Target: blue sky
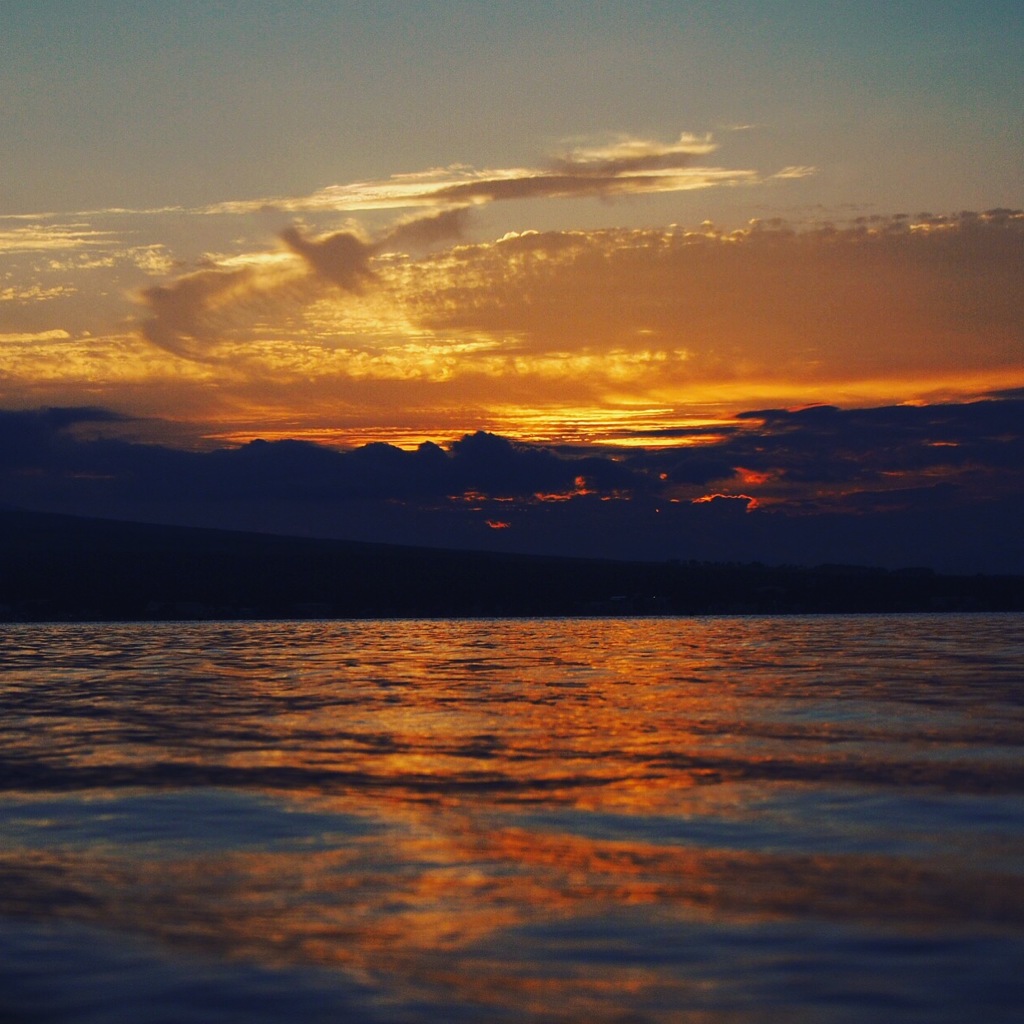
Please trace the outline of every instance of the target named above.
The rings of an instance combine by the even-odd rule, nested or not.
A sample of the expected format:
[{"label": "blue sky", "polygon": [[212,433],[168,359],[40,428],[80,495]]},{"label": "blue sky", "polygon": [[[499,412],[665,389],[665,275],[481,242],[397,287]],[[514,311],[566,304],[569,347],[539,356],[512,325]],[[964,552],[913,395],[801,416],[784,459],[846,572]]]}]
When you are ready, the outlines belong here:
[{"label": "blue sky", "polygon": [[[326,185],[462,162],[478,166],[520,166],[572,140],[616,133],[647,137],[713,131],[733,161],[766,169],[792,165],[814,166],[817,174],[784,194],[704,197],[669,209],[678,217],[744,219],[753,208],[787,215],[821,204],[833,217],[850,206],[878,213],[949,212],[1018,204],[1024,160],[1021,49],[1024,42],[1024,11],[1019,3],[877,2],[553,3],[417,2],[351,3],[41,2],[0,4],[4,151],[0,209],[6,213],[193,204],[307,192]],[[631,221],[648,223],[667,211],[659,205],[624,212]],[[600,217],[586,210],[560,213],[560,219]]]}]

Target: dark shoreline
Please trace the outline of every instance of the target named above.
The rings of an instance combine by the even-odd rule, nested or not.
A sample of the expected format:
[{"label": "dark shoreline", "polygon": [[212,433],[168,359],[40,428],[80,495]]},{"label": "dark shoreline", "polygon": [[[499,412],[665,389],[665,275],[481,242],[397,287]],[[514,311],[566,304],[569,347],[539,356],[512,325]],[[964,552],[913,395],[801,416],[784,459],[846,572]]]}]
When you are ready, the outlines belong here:
[{"label": "dark shoreline", "polygon": [[411,547],[88,519],[20,510],[0,510],[0,621],[151,621],[187,619],[472,617],[519,616],[767,614],[1024,611],[1024,576],[942,575],[925,568],[887,569],[838,565],[809,567],[697,562],[626,562]]}]

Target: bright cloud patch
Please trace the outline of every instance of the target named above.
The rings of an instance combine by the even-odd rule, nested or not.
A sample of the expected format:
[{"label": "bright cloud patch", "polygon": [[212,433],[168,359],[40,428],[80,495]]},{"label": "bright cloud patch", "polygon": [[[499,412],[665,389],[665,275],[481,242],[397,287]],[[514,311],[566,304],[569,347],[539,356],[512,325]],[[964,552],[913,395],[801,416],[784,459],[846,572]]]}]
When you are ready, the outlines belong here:
[{"label": "bright cloud patch", "polygon": [[[739,231],[669,229],[524,232],[492,242],[436,247],[464,230],[463,210],[411,220],[369,236],[351,229],[313,237],[294,227],[282,234],[282,248],[259,259],[234,259],[180,276],[143,294],[151,315],[142,327],[147,338],[172,354],[228,367],[258,390],[275,386],[284,405],[299,386],[308,411],[344,401],[355,423],[382,403],[406,409],[423,429],[434,408],[440,435],[501,423],[516,433],[514,410],[536,425],[544,409],[603,408],[621,435],[623,410],[642,410],[650,428],[671,426],[686,407],[734,409],[751,404],[899,400],[979,392],[1023,383],[1024,295],[1014,284],[1024,275],[1024,215],[1009,210],[944,218],[875,218],[844,226],[799,230],[784,223],[756,224]],[[462,410],[465,420],[452,423],[452,408]],[[650,422],[652,404],[663,412]]]}]

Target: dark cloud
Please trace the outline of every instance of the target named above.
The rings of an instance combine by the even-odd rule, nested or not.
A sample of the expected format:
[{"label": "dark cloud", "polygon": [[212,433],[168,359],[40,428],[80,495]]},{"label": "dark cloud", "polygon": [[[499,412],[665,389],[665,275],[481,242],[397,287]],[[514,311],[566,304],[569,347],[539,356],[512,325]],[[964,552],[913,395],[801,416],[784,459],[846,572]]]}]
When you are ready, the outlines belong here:
[{"label": "dark cloud", "polygon": [[[692,558],[805,563],[840,562],[894,566],[918,563],[952,571],[1024,571],[1024,543],[1018,522],[1024,489],[1024,398],[961,404],[846,410],[825,406],[755,411],[737,417],[741,427],[692,447],[639,450],[555,449],[478,431],[444,448],[427,442],[413,452],[378,443],[342,452],[304,441],[254,441],[239,448],[195,453],[88,434],[89,429],[119,424],[115,414],[89,408],[0,413],[0,480],[8,503],[88,514],[402,542],[626,558]],[[509,524],[496,532],[487,522]]]},{"label": "dark cloud", "polygon": [[582,488],[601,489],[642,488],[645,484],[645,474],[605,458],[595,457],[564,457],[542,446],[516,444],[504,438],[484,432],[478,432],[452,444],[450,450],[460,489],[477,491],[493,496],[525,497],[538,493],[569,493]]},{"label": "dark cloud", "polygon": [[225,326],[223,317],[217,315],[217,309],[235,305],[239,296],[251,294],[256,278],[256,272],[250,268],[205,269],[181,276],[168,285],[153,286],[142,291],[141,300],[153,315],[141,324],[143,336],[157,346],[175,354],[194,358],[199,355],[195,348],[195,342],[210,342],[219,336]]},{"label": "dark cloud", "polygon": [[316,276],[330,282],[347,291],[356,291],[372,274],[369,264],[376,247],[353,232],[342,231],[316,238],[305,236],[298,228],[293,226],[281,232],[280,237],[290,251],[301,257]]},{"label": "dark cloud", "polygon": [[109,424],[126,422],[126,418],[109,410],[92,407],[63,407],[16,411],[0,411],[0,469],[17,473],[47,468],[61,451],[70,453],[82,447],[74,433],[76,427],[92,424]]},{"label": "dark cloud", "polygon": [[388,228],[376,239],[367,238],[355,231],[344,230],[315,237],[306,235],[296,225],[285,229],[279,236],[289,250],[303,259],[314,276],[329,282],[346,291],[358,291],[373,275],[371,259],[381,251],[400,246],[423,248],[460,237],[464,231],[470,214],[467,208],[456,208],[404,220]]},{"label": "dark cloud", "polygon": [[444,185],[424,194],[424,198],[434,202],[474,203],[529,199],[602,197],[672,191],[722,184],[757,180],[753,171],[694,167],[694,154],[676,149],[662,150],[651,146],[647,152],[597,154],[585,159],[573,156],[554,161],[550,168],[509,172],[496,176],[481,175],[472,180]]},{"label": "dark cloud", "polygon": [[846,410],[822,406],[793,411],[769,410],[743,413],[737,418],[753,423],[751,432],[740,432],[725,444],[723,449],[747,468],[779,470],[791,480],[810,482],[836,481],[862,484],[946,469],[950,472],[966,469],[993,474],[993,485],[1019,486],[1024,478],[1024,400],[1006,399],[953,404],[915,405]]},{"label": "dark cloud", "polygon": [[401,222],[390,228],[375,248],[380,249],[388,249],[396,246],[425,247],[462,237],[469,223],[470,211],[465,207],[457,207],[452,209],[410,219]]},{"label": "dark cloud", "polygon": [[431,196],[436,200],[457,203],[596,196],[604,196],[662,190],[666,183],[662,177],[597,173],[575,174],[547,172],[538,172],[530,175],[512,178],[497,178],[453,184],[437,189]]}]

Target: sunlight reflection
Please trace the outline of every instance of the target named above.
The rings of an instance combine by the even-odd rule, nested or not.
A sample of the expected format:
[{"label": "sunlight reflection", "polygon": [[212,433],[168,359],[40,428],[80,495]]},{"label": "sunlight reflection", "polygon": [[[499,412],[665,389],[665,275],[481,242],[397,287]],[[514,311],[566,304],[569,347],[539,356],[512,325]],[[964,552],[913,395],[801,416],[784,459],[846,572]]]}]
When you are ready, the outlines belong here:
[{"label": "sunlight reflection", "polygon": [[[273,968],[324,967],[408,1005],[449,1000],[501,1019],[544,1018],[554,1005],[595,1020],[614,1020],[628,1002],[647,1021],[677,1021],[679,1005],[708,1006],[708,1021],[757,1020],[755,1009],[724,1017],[729,985],[755,954],[771,963],[787,956],[783,930],[826,928],[831,936],[883,931],[922,944],[961,935],[1018,934],[1024,925],[1021,824],[1007,802],[1024,783],[1006,752],[1019,747],[1022,709],[1005,700],[1014,657],[991,660],[984,676],[950,656],[963,641],[926,619],[914,620],[899,642],[855,619],[762,620],[737,618],[169,624],[21,627],[7,653],[2,767],[7,799],[0,807],[0,917],[92,926],[154,940],[170,950]],[[998,637],[1001,619],[972,622],[974,637],[986,626]],[[844,649],[842,664],[827,663],[825,643]]]}]

